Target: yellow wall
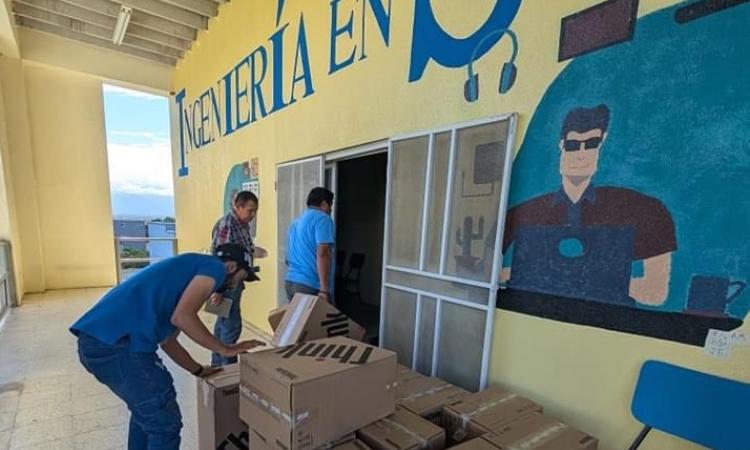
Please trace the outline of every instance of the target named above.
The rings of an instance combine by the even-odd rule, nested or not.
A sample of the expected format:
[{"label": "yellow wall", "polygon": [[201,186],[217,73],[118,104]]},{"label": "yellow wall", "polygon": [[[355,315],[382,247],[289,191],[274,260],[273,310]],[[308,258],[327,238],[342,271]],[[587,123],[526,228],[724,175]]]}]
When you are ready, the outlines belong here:
[{"label": "yellow wall", "polygon": [[[274,182],[276,164],[406,133],[512,112],[520,113],[516,147],[522,142],[528,122],[547,87],[567,64],[556,62],[561,18],[598,2],[591,0],[556,2],[535,0],[524,2],[512,26],[521,39],[523,50],[518,57],[519,79],[512,91],[502,96],[494,95],[498,62],[508,57],[507,42],[497,46],[476,64],[484,94],[476,104],[466,103],[462,94],[466,74],[464,69],[446,69],[431,62],[418,84],[407,82],[414,1],[392,1],[391,47],[385,48],[370,15],[368,19],[368,58],[328,76],[330,21],[329,2],[288,2],[281,23],[290,22],[285,48],[285,90],[288,97],[299,13],[303,7],[316,94],[199,149],[188,151],[189,176],[174,178],[180,251],[203,250],[208,247],[211,227],[222,211],[223,192],[227,174],[233,165],[257,156],[260,160],[261,202],[257,242],[270,250],[272,257],[261,263],[263,281],[250,286],[244,300],[245,318],[266,329],[265,313],[276,304],[274,244],[276,237]],[[645,359],[656,358],[750,382],[750,348],[736,349],[730,360],[709,359],[700,348],[632,335],[572,325],[497,310],[496,314],[490,375],[491,382],[512,387],[545,404],[550,412],[600,437],[603,450],[620,449],[637,433],[638,425],[628,411],[637,370]],[[186,90],[188,102],[197,98],[258,45],[266,45],[275,28],[276,1],[234,2],[223,5],[219,14],[178,67],[173,78],[173,91]],[[441,24],[457,36],[470,35],[485,19],[494,1],[472,0],[470,9],[464,1],[431,1]],[[359,2],[344,0],[339,3],[341,22],[355,9],[355,37],[350,41],[345,37],[339,38],[341,60],[359,40]],[[644,450],[692,449],[680,440],[658,436],[644,443]],[[664,0],[641,0],[638,14],[643,15],[675,2]],[[176,170],[181,157],[176,146],[172,155]],[[267,100],[272,96],[267,82],[263,88]],[[298,85],[298,98],[305,86]],[[741,329],[750,332],[748,324]]]},{"label": "yellow wall", "polygon": [[0,56],[0,85],[2,89],[4,123],[3,140],[6,144],[3,150],[6,173],[6,182],[13,186],[7,191],[12,194],[16,212],[10,211],[17,224],[18,236],[13,242],[17,285],[20,293],[29,292],[39,292],[45,290],[44,268],[42,257],[35,166],[29,130],[29,115],[26,98],[26,88],[21,60]]},{"label": "yellow wall", "polygon": [[115,280],[113,232],[112,227],[101,80],[67,71],[40,66],[24,66],[30,123],[30,131],[34,152],[35,172],[38,190],[40,232],[45,272],[45,284],[47,289],[102,286],[112,286]]}]

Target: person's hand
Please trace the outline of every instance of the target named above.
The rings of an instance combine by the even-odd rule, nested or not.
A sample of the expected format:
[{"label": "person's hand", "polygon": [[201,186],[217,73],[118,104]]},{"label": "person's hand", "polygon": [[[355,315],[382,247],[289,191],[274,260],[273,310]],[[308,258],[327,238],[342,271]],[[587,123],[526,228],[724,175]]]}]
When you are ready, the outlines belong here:
[{"label": "person's hand", "polygon": [[221,367],[204,366],[200,373],[198,375],[199,378],[206,378],[211,376],[223,370],[222,369]]},{"label": "person's hand", "polygon": [[265,248],[258,246],[254,246],[253,255],[254,258],[258,258],[260,259],[265,258],[268,256],[268,252]]},{"label": "person's hand", "polygon": [[246,341],[239,342],[235,344],[228,345],[222,355],[222,356],[227,357],[233,357],[257,347],[265,346],[265,343],[257,340],[250,340]]},{"label": "person's hand", "polygon": [[210,301],[213,306],[217,306],[221,303],[223,299],[223,295],[219,293],[212,293],[210,297]]},{"label": "person's hand", "polygon": [[329,293],[325,291],[319,291],[317,294],[318,297],[327,301],[329,301]]}]

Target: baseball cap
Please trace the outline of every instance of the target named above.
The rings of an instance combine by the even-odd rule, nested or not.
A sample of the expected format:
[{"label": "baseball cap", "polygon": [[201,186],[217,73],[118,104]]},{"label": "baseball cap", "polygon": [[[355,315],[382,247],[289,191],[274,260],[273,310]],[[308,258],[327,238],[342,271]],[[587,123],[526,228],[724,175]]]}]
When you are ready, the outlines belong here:
[{"label": "baseball cap", "polygon": [[259,279],[255,273],[255,269],[252,265],[252,255],[241,245],[233,243],[226,243],[217,247],[214,254],[223,261],[233,261],[238,264],[238,266],[248,272],[245,281],[255,281]]}]

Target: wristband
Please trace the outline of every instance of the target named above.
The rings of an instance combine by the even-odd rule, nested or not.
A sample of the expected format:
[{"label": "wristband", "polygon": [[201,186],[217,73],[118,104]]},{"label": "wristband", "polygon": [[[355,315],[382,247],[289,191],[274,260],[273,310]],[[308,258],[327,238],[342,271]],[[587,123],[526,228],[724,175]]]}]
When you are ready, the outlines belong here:
[{"label": "wristband", "polygon": [[199,375],[203,372],[204,368],[205,367],[201,366],[196,370],[191,372],[193,376],[201,376]]}]

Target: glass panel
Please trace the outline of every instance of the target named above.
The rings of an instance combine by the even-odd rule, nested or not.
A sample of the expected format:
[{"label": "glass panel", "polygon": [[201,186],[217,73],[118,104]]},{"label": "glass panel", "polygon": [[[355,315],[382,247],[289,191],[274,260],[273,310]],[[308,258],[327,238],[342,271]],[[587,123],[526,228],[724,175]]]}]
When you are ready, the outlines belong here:
[{"label": "glass panel", "polygon": [[277,276],[278,290],[277,295],[282,304],[286,303],[286,295],[284,287],[284,281],[286,273],[286,246],[288,228],[292,221],[305,210],[307,197],[311,189],[321,185],[321,158],[309,161],[277,167],[277,250]]},{"label": "glass panel", "polygon": [[405,267],[418,268],[421,234],[421,227],[427,157],[428,137],[420,137],[393,143],[389,204],[390,221],[388,230],[389,238],[388,263]]},{"label": "glass panel", "polygon": [[424,296],[421,297],[420,322],[418,336],[417,353],[416,370],[421,373],[427,375],[431,375],[432,365],[432,359],[434,343],[434,336],[437,302],[435,298]]},{"label": "glass panel", "polygon": [[446,261],[446,274],[480,281],[489,282],[494,254],[495,236],[490,230],[495,230],[500,201],[505,153],[509,124],[509,120],[462,129],[458,131],[453,182],[453,189],[450,216],[449,250]]},{"label": "glass panel", "polygon": [[412,274],[390,269],[386,270],[386,281],[390,284],[408,287],[436,294],[438,296],[443,295],[470,302],[485,305],[489,297],[489,289],[455,282],[436,279],[425,276]]},{"label": "glass panel", "polygon": [[425,270],[434,273],[439,273],[440,253],[442,238],[442,231],[444,220],[446,189],[448,185],[448,173],[451,133],[445,132],[436,135],[433,147],[433,161],[431,185],[428,192],[429,196],[426,251]]},{"label": "glass panel", "polygon": [[411,293],[389,288],[385,292],[385,318],[384,335],[382,338],[383,347],[397,353],[398,362],[411,368],[412,362],[417,295]]},{"label": "glass panel", "polygon": [[484,340],[486,312],[444,301],[443,300],[440,323],[439,349],[436,376],[473,392],[479,391],[481,376],[482,355]]}]

